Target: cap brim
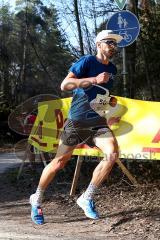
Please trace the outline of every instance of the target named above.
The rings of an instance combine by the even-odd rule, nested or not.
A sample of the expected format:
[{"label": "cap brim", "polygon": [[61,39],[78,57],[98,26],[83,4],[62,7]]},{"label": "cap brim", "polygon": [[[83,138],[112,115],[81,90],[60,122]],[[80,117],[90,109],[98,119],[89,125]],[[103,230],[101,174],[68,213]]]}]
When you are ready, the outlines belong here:
[{"label": "cap brim", "polygon": [[102,39],[111,39],[109,38],[114,39],[115,39],[118,44],[123,38],[123,37],[117,34],[108,34],[107,36]]}]

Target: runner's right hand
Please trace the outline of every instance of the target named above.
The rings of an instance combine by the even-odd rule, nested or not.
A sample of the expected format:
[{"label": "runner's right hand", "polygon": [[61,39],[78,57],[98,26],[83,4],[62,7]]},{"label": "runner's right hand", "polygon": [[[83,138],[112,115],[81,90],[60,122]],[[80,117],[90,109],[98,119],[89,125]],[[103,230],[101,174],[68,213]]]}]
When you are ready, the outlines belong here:
[{"label": "runner's right hand", "polygon": [[98,84],[107,83],[109,80],[110,74],[107,72],[102,72],[104,73],[100,73],[96,78],[96,83]]}]

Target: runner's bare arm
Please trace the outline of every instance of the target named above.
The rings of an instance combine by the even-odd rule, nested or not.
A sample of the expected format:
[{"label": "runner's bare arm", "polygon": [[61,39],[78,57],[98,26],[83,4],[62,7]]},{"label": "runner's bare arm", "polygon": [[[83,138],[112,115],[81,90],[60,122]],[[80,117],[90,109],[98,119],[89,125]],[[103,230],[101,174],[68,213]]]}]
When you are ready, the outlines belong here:
[{"label": "runner's bare arm", "polygon": [[99,84],[108,82],[109,78],[109,73],[105,72],[99,74],[98,76],[94,77],[84,78],[80,79],[79,80],[73,72],[70,72],[62,82],[61,85],[61,90],[63,91],[67,91],[72,90],[78,88],[85,88],[93,84]]}]

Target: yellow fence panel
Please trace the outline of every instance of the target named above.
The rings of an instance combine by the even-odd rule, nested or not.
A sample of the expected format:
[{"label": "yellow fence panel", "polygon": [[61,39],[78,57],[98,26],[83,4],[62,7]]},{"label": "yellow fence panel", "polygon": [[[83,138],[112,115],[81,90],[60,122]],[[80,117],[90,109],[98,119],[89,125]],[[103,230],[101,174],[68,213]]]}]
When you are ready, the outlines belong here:
[{"label": "yellow fence panel", "polygon": [[[111,124],[111,128],[113,131],[118,141],[120,152],[120,158],[137,159],[143,159],[160,160],[160,102],[154,102],[130,99],[116,96],[117,102],[116,106],[111,106],[105,107],[106,116],[106,120]],[[29,143],[33,145],[37,148],[42,151],[49,152],[55,152],[58,144],[60,134],[63,129],[63,124],[67,117],[71,102],[72,98],[65,98],[63,99],[53,100],[39,103],[38,110],[38,115],[35,122],[29,137]],[[76,148],[74,152],[75,155],[103,156],[101,152],[96,148],[90,148],[85,145],[83,145]]]}]

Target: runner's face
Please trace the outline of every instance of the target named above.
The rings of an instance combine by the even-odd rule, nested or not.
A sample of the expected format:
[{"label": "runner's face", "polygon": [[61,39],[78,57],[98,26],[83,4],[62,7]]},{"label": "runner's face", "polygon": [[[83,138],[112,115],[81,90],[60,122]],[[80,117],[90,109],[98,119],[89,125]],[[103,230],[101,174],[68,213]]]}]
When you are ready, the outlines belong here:
[{"label": "runner's face", "polygon": [[117,49],[117,42],[113,39],[105,39],[107,40],[103,40],[100,42],[101,46],[100,47],[102,55],[103,53],[106,57],[111,58],[112,58],[115,53],[116,53]]}]

